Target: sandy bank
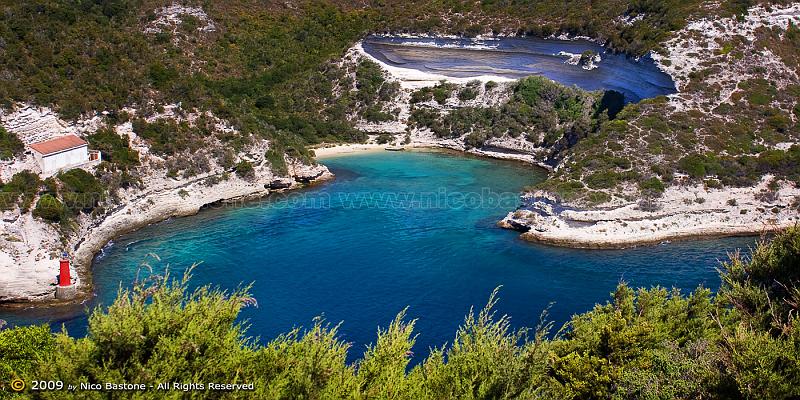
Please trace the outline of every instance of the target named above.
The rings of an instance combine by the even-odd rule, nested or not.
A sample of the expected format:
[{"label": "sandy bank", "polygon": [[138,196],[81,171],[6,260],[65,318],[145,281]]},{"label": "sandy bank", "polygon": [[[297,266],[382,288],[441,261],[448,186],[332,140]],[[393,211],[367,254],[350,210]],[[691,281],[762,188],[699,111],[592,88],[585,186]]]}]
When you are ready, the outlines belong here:
[{"label": "sandy bank", "polygon": [[376,144],[372,143],[370,144],[339,144],[320,147],[313,149],[316,156],[316,158],[322,158],[345,154],[361,153],[366,152],[384,151],[384,149],[390,145],[386,144]]},{"label": "sandy bank", "polygon": [[465,84],[471,81],[478,81],[485,82],[489,81],[502,82],[510,82],[515,80],[503,76],[488,74],[471,77],[460,78],[439,74],[430,73],[409,68],[404,68],[387,64],[376,58],[364,50],[361,40],[352,47],[362,56],[378,64],[400,82],[402,88],[409,89],[418,89],[424,87],[434,86],[443,81],[459,84]]}]

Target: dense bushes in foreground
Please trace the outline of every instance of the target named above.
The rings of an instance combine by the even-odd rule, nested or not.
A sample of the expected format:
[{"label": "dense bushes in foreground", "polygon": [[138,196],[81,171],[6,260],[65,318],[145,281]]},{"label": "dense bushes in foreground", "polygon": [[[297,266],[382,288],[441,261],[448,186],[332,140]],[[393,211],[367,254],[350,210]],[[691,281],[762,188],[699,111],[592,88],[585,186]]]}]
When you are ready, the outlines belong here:
[{"label": "dense bushes in foreground", "polygon": [[[800,228],[796,227],[757,247],[748,261],[735,254],[722,270],[722,286],[716,296],[703,287],[688,295],[658,287],[635,290],[621,284],[610,301],[575,317],[551,339],[546,323],[534,329],[512,330],[507,317],[495,315],[496,292],[483,310],[468,315],[449,347],[434,350],[422,363],[409,368],[415,323],[400,312],[387,328],[379,330],[377,340],[354,365],[345,363],[349,345],[338,338],[337,327],[318,319],[309,330],[296,329],[261,347],[246,335],[245,327],[235,321],[241,308],[254,303],[246,288],[229,294],[206,287],[187,292],[187,278],[169,283],[167,277],[121,292],[113,305],[90,316],[88,337],[76,339],[64,333],[53,335],[44,327],[23,327],[0,331],[0,379],[55,379],[71,383],[117,383],[206,382],[254,383],[254,392],[193,392],[200,398],[394,398],[399,399],[510,398],[619,399],[730,398],[795,398],[800,395],[800,333],[796,320],[800,302]],[[115,392],[118,397],[155,398],[183,398],[183,391]],[[65,392],[30,392],[26,395],[38,398],[64,398]],[[80,398],[106,398],[106,392],[80,392]]]}]

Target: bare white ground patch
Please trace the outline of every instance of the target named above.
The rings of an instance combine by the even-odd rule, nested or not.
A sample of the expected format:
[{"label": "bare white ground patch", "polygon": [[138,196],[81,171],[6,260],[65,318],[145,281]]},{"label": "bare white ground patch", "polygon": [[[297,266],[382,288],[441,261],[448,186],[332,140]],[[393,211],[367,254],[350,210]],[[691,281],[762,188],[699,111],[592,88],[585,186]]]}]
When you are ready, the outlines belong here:
[{"label": "bare white ground patch", "polygon": [[146,24],[142,32],[148,34],[153,34],[167,32],[174,34],[178,33],[187,16],[195,18],[199,22],[194,29],[199,32],[213,32],[217,30],[216,26],[202,8],[198,7],[184,6],[177,3],[157,10],[155,19]]}]

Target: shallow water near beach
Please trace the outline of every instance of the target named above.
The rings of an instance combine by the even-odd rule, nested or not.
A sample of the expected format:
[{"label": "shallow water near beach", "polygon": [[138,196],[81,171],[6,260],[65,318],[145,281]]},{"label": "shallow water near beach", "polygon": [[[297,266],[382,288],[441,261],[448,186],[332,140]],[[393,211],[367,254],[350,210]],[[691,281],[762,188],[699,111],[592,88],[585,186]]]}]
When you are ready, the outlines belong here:
[{"label": "shallow water near beach", "polygon": [[[128,287],[136,277],[151,273],[140,265],[146,261],[157,275],[168,265],[175,276],[193,263],[202,262],[194,271],[193,285],[215,284],[227,290],[251,283],[258,306],[244,309],[240,318],[250,324],[248,334],[267,341],[298,326],[310,326],[314,318],[321,315],[334,324],[341,322],[340,338],[352,343],[351,360],[360,355],[368,344],[375,341],[377,326],[386,326],[398,312],[408,306],[408,318],[417,318],[418,341],[414,349],[416,363],[428,353],[428,347],[452,343],[456,330],[471,306],[482,307],[493,289],[501,285],[498,313],[511,315],[514,326],[537,326],[541,312],[549,306],[549,318],[559,326],[574,314],[589,310],[595,303],[607,301],[608,295],[622,279],[635,287],[659,285],[690,291],[700,285],[715,289],[720,285],[716,269],[729,251],[754,244],[754,238],[734,238],[681,242],[623,250],[578,250],[543,246],[519,240],[518,233],[497,228],[494,224],[518,204],[518,190],[543,179],[545,174],[526,165],[433,152],[374,152],[323,159],[337,176],[337,180],[292,194],[243,205],[204,210],[196,216],[170,220],[119,238],[96,258],[93,271],[97,296],[90,306],[111,304],[120,285]],[[63,323],[72,335],[85,335],[87,319],[80,306],[70,308],[1,312],[10,325],[50,322],[57,330]]]}]

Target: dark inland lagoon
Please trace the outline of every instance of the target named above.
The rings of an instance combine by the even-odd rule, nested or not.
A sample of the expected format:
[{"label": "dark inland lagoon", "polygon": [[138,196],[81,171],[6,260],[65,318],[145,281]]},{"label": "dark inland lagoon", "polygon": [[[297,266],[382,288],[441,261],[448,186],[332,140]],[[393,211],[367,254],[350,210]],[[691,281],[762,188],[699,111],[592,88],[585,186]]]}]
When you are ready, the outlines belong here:
[{"label": "dark inland lagoon", "polygon": [[[377,326],[385,326],[407,305],[409,318],[418,318],[414,363],[423,359],[429,347],[449,344],[470,306],[482,307],[493,289],[501,285],[498,313],[511,315],[514,326],[536,326],[541,312],[552,302],[550,317],[559,328],[571,315],[589,310],[595,303],[604,302],[621,279],[636,287],[660,285],[690,291],[701,285],[714,289],[720,284],[716,269],[729,251],[753,245],[755,238],[734,238],[681,242],[623,250],[580,250],[543,246],[519,240],[518,233],[497,228],[494,224],[517,205],[519,189],[545,178],[543,173],[522,164],[459,156],[437,152],[376,152],[327,158],[322,161],[338,175],[334,181],[282,197],[231,207],[204,210],[196,216],[170,220],[118,238],[96,258],[93,269],[96,298],[89,306],[111,304],[120,285],[130,286],[145,261],[160,275],[168,263],[175,277],[194,262],[203,262],[195,269],[192,285],[213,284],[229,290],[250,282],[259,306],[244,309],[240,318],[250,323],[248,334],[267,341],[298,326],[310,326],[320,314],[333,324],[341,322],[340,338],[353,344],[349,359],[359,357],[367,345],[375,340]],[[2,317],[12,325],[50,322],[57,331],[63,322],[72,336],[85,335],[87,320],[81,305],[70,309],[4,310]],[[151,253],[160,255],[161,263],[147,255]]]},{"label": "dark inland lagoon", "polygon": [[[586,40],[564,40],[523,37],[488,38],[484,39],[381,36],[372,35],[366,38],[362,44],[365,52],[388,65],[456,78],[468,78],[486,75],[517,79],[533,75],[541,75],[567,86],[576,86],[585,90],[615,90],[624,94],[626,102],[637,102],[642,99],[675,93],[675,85],[670,76],[660,70],[648,55],[637,59],[609,52],[602,46]],[[599,55],[601,61],[595,62],[596,68],[588,69],[580,65],[573,65],[568,62],[572,57],[574,62],[587,50]]]}]

